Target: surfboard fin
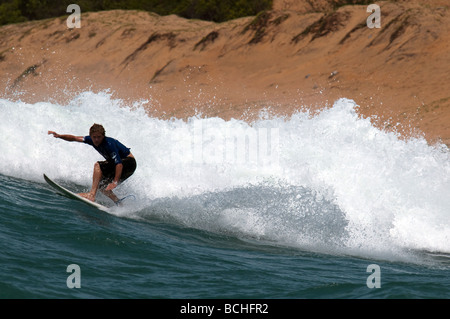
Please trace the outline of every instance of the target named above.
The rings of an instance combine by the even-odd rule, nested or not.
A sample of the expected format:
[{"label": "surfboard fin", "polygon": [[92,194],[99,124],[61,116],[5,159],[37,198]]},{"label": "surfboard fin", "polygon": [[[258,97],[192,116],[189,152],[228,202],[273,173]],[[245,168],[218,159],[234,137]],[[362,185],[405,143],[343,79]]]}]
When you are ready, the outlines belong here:
[{"label": "surfboard fin", "polygon": [[122,202],[123,201],[128,198],[133,197],[134,200],[135,198],[135,196],[133,195],[128,195],[124,197],[115,202],[116,207],[117,206],[120,206]]}]

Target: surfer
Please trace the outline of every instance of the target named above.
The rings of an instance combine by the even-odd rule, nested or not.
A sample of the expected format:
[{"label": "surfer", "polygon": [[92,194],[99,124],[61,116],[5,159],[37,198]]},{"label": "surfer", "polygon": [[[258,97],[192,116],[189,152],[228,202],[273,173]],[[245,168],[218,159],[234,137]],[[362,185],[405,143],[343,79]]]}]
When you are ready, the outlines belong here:
[{"label": "surfer", "polygon": [[48,131],[48,134],[52,134],[55,138],[59,138],[71,142],[82,142],[93,146],[106,160],[96,162],[94,166],[92,189],[87,193],[80,193],[79,195],[92,201],[95,201],[96,196],[98,189],[116,203],[120,203],[118,197],[112,192],[119,184],[131,176],[134,172],[136,168],[136,162],[134,157],[129,148],[125,146],[117,140],[106,136],[104,127],[99,124],[93,124],[89,132],[89,136],[76,136],[68,134],[59,134],[53,131]]}]

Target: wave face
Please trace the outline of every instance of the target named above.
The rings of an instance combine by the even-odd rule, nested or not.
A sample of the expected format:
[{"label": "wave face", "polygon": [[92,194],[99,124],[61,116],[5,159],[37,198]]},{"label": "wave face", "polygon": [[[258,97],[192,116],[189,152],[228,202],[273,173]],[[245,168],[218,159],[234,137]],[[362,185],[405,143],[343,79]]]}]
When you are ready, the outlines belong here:
[{"label": "wave face", "polygon": [[397,134],[379,130],[367,119],[358,118],[354,101],[340,98],[332,107],[314,115],[301,111],[288,118],[262,118],[249,124],[244,121],[194,117],[187,120],[162,120],[149,117],[140,103],[129,106],[105,93],[84,92],[65,105],[44,102],[33,104],[0,100],[1,174],[42,183],[42,173],[89,189],[94,161],[103,159],[92,147],[79,143],[69,143],[46,134],[48,130],[77,135],[87,135],[92,123],[103,123],[107,135],[116,138],[129,147],[137,159],[138,169],[132,177],[116,190],[121,194],[133,193],[137,200],[116,214],[137,219],[161,219],[197,229],[313,251],[385,258],[415,258],[413,252],[422,251],[450,253],[450,163],[448,149],[443,145],[429,146],[423,138],[400,139]]}]

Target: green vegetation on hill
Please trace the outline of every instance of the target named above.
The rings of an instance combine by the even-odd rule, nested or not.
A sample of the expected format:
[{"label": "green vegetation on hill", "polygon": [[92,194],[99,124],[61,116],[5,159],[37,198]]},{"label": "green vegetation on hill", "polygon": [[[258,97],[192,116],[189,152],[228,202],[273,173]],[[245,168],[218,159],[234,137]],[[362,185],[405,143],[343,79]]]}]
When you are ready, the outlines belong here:
[{"label": "green vegetation on hill", "polygon": [[156,13],[161,15],[176,14],[182,17],[221,22],[240,17],[256,15],[258,13],[265,10],[270,10],[272,6],[272,0],[2,0],[0,6],[0,25],[62,16],[67,15],[66,11],[68,4],[75,4],[79,5],[81,9],[81,13],[86,12],[118,9],[133,10],[143,10]]}]

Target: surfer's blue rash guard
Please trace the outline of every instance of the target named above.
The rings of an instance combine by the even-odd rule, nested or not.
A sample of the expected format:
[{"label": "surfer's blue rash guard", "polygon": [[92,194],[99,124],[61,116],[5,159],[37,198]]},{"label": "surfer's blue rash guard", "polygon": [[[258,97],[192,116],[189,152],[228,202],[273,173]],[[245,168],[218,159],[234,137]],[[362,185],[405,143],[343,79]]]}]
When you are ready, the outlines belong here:
[{"label": "surfer's blue rash guard", "polygon": [[127,157],[130,153],[130,149],[125,146],[115,139],[109,137],[105,137],[102,142],[98,147],[94,145],[91,136],[84,136],[84,143],[91,145],[104,157],[107,161],[116,165],[122,163],[122,159]]}]

